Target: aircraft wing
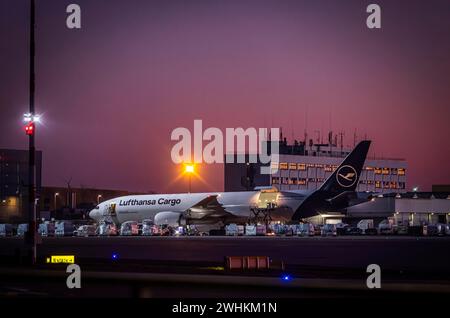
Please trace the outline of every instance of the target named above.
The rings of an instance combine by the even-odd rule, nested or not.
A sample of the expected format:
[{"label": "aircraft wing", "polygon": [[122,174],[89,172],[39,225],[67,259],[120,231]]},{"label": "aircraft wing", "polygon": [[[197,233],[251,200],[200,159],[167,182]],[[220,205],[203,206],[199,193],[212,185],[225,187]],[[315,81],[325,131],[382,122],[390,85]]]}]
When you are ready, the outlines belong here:
[{"label": "aircraft wing", "polygon": [[201,219],[205,217],[222,217],[230,214],[226,212],[221,203],[219,203],[217,199],[218,195],[209,195],[209,196],[200,201],[187,210],[187,217],[193,219]]},{"label": "aircraft wing", "polygon": [[340,193],[334,197],[325,200],[327,201],[333,205],[337,205],[348,204],[349,201],[354,199],[357,197],[355,192],[353,191],[346,191]]}]

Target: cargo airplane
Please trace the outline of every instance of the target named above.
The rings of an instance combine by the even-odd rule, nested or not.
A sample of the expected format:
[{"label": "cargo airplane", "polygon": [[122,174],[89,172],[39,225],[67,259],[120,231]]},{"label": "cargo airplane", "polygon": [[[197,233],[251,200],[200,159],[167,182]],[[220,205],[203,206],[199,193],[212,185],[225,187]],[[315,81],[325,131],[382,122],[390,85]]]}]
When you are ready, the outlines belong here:
[{"label": "cargo airplane", "polygon": [[189,224],[217,224],[240,223],[246,222],[258,212],[270,211],[270,219],[274,221],[297,221],[314,216],[326,211],[341,211],[350,206],[370,200],[370,194],[355,192],[371,141],[361,141],[317,190],[291,190],[287,191],[265,190],[238,192],[166,194],[148,195],[132,195],[119,197],[102,202],[89,212],[89,216],[98,221],[109,218],[116,223],[128,221],[136,221],[140,222],[145,219],[150,219],[157,225],[179,226]]}]

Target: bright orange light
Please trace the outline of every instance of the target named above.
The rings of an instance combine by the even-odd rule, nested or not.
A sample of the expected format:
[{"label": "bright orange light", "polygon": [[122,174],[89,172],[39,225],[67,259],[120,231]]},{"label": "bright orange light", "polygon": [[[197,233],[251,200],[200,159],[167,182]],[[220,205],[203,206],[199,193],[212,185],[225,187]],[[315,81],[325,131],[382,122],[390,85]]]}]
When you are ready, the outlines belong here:
[{"label": "bright orange light", "polygon": [[194,173],[195,169],[194,170],[194,165],[186,165],[185,168],[185,172],[188,173]]}]

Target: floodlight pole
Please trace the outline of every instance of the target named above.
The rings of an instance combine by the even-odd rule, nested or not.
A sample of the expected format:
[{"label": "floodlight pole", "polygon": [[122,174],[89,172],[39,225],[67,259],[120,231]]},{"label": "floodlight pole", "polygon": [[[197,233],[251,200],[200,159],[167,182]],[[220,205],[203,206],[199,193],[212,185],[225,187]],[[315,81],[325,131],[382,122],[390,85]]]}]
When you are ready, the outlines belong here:
[{"label": "floodlight pole", "polygon": [[[29,193],[28,194],[28,218],[29,222],[28,235],[27,234],[28,240],[30,261],[32,265],[36,264],[36,213],[35,190],[35,133],[36,127],[34,127],[33,133],[29,135],[29,153],[28,176]],[[30,74],[29,91],[29,110],[32,120],[34,120],[35,108],[34,109],[35,95],[35,74],[34,70],[35,66],[35,39],[34,41],[35,33],[35,0],[30,0],[30,57],[29,70]]]}]

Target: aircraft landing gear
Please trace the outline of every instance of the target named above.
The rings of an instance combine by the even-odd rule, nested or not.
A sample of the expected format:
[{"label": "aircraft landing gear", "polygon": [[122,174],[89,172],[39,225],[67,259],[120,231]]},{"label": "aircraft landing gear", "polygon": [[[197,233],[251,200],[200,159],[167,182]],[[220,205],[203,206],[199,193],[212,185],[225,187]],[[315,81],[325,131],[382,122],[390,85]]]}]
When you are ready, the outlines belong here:
[{"label": "aircraft landing gear", "polygon": [[258,223],[262,223],[266,225],[267,226],[272,220],[271,213],[276,209],[276,205],[274,204],[268,204],[267,208],[262,208],[255,206],[250,209],[251,210],[253,215],[249,218],[249,223],[253,223],[257,224]]}]

